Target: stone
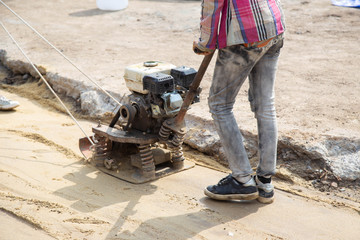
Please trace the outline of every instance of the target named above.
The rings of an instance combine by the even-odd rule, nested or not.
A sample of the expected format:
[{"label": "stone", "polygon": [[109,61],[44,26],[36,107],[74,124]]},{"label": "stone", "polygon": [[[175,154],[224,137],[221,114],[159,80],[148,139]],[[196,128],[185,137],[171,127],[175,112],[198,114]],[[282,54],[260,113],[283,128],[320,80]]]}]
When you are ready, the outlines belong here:
[{"label": "stone", "polygon": [[[360,179],[360,139],[353,139],[342,137],[323,135],[318,136],[308,135],[299,131],[295,131],[288,135],[284,134],[279,136],[278,146],[280,155],[284,160],[295,161],[299,162],[305,160],[316,162],[321,162],[325,168],[339,180],[354,181]],[[61,93],[76,100],[80,99],[81,109],[92,117],[103,117],[113,112],[117,107],[103,91],[95,90],[94,86],[81,81],[64,77],[46,70],[44,67],[37,66],[40,71],[46,78],[57,93]],[[202,116],[197,116],[190,114],[186,114],[186,120],[188,131],[185,137],[185,143],[202,152],[218,157],[220,161],[226,163],[226,158],[219,137],[211,120],[206,119]],[[37,76],[30,64],[20,61],[8,60],[5,50],[0,50],[0,62],[16,74]],[[258,157],[257,144],[257,138],[256,134],[242,130],[244,138],[244,144],[252,164],[257,161]],[[113,97],[121,99],[119,94],[108,91]],[[305,170],[307,170],[306,174],[311,174],[312,168],[310,164]]]},{"label": "stone", "polygon": [[111,102],[110,101],[108,96],[105,96],[100,93],[96,91],[86,91],[88,92],[81,93],[80,97],[81,107],[82,110],[87,112],[90,116],[94,116],[101,117],[107,114],[115,112],[116,108],[116,105]]},{"label": "stone", "polygon": [[339,180],[353,181],[359,179],[360,179],[360,139],[352,139],[344,137],[331,136],[327,135],[321,135],[315,138],[314,137],[310,140],[305,136],[299,134],[293,138],[282,136],[279,139],[279,144],[281,148],[287,147],[293,150],[296,154],[312,161],[321,161],[326,167],[326,169],[330,169],[332,174]]}]

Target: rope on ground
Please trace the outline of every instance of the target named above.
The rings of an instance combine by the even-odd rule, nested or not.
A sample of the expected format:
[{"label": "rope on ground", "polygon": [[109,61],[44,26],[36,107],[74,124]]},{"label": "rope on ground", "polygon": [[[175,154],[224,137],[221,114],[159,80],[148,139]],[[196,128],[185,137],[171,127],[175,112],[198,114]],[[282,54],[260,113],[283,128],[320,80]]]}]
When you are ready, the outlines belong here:
[{"label": "rope on ground", "polygon": [[86,133],[79,123],[72,114],[55,92],[50,85],[37,68],[23,50],[17,42],[6,28],[0,20],[0,24],[5,31],[18,48],[28,61],[30,64],[34,69],[49,89],[54,95],[66,111],[80,129],[93,146],[94,144],[94,142],[92,140]]},{"label": "rope on ground", "polygon": [[20,16],[8,6],[1,0],[0,1],[1,5],[2,4],[12,13],[18,18],[27,26],[34,32],[43,40],[55,50],[66,60],[73,66],[81,73],[90,81],[96,86],[100,89],[115,102],[119,105],[121,106],[122,104],[109,93],[95,81],[91,78],[84,72],[72,61],[67,57],[57,48],[51,43],[35,29],[27,22]]}]

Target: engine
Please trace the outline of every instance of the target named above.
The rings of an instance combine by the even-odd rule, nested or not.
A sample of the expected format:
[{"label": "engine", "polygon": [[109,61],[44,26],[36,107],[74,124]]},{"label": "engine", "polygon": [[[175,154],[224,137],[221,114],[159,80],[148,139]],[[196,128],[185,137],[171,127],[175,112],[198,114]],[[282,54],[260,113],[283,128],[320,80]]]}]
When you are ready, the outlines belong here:
[{"label": "engine", "polygon": [[[128,67],[125,72],[125,79],[127,86],[132,92],[128,97],[128,102],[120,107],[120,113],[123,129],[128,131],[131,129],[135,129],[145,133],[154,134],[158,133],[164,120],[176,116],[182,106],[183,100],[197,72],[195,69],[183,66],[177,67],[170,64],[166,64],[159,62],[145,62],[143,66],[135,65]],[[199,92],[193,102],[199,102]]]}]

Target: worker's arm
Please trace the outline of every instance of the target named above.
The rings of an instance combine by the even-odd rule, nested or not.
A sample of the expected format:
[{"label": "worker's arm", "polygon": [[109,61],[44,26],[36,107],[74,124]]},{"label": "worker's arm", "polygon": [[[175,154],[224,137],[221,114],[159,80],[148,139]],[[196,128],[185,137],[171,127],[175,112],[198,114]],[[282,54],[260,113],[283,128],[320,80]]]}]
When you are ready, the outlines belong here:
[{"label": "worker's arm", "polygon": [[193,45],[193,49],[195,53],[204,55],[208,55],[216,49],[217,40],[218,36],[218,29],[220,21],[220,17],[225,0],[203,0],[202,3],[201,19],[200,26],[200,36],[199,41],[194,41]]}]

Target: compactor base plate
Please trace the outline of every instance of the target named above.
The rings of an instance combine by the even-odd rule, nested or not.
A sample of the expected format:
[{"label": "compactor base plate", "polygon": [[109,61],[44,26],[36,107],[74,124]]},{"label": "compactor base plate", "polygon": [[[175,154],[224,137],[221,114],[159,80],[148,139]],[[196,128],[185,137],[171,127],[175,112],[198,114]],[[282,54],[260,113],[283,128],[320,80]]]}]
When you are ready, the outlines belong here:
[{"label": "compactor base plate", "polygon": [[96,168],[105,173],[117,178],[131,183],[138,184],[149,182],[169,175],[189,169],[194,167],[195,163],[185,160],[184,163],[184,167],[180,169],[176,169],[172,168],[170,162],[164,163],[156,166],[155,171],[155,178],[148,178],[144,177],[138,169],[130,164],[130,157],[129,160],[122,163],[117,169],[113,170],[109,170],[102,166],[96,166]]},{"label": "compactor base plate", "polygon": [[[109,157],[115,160],[116,163],[114,167],[106,168],[104,162],[94,160],[94,153],[91,149],[91,142],[86,138],[81,138],[79,142],[80,149],[86,160],[102,172],[131,183],[139,184],[151,181],[185,170],[189,169],[195,166],[195,163],[190,161],[184,160],[184,166],[178,169],[173,167],[166,150],[162,150],[161,148],[152,149],[155,163],[155,176],[149,177],[142,173],[141,169],[134,166],[140,165],[141,163],[134,164],[134,157],[132,162],[131,156],[118,151],[110,151]],[[127,133],[107,127],[97,127],[92,130],[100,136],[108,138],[119,143],[141,144],[144,143],[153,143],[157,141],[156,136],[145,135],[138,133]],[[90,137],[94,141],[94,137]]]}]

